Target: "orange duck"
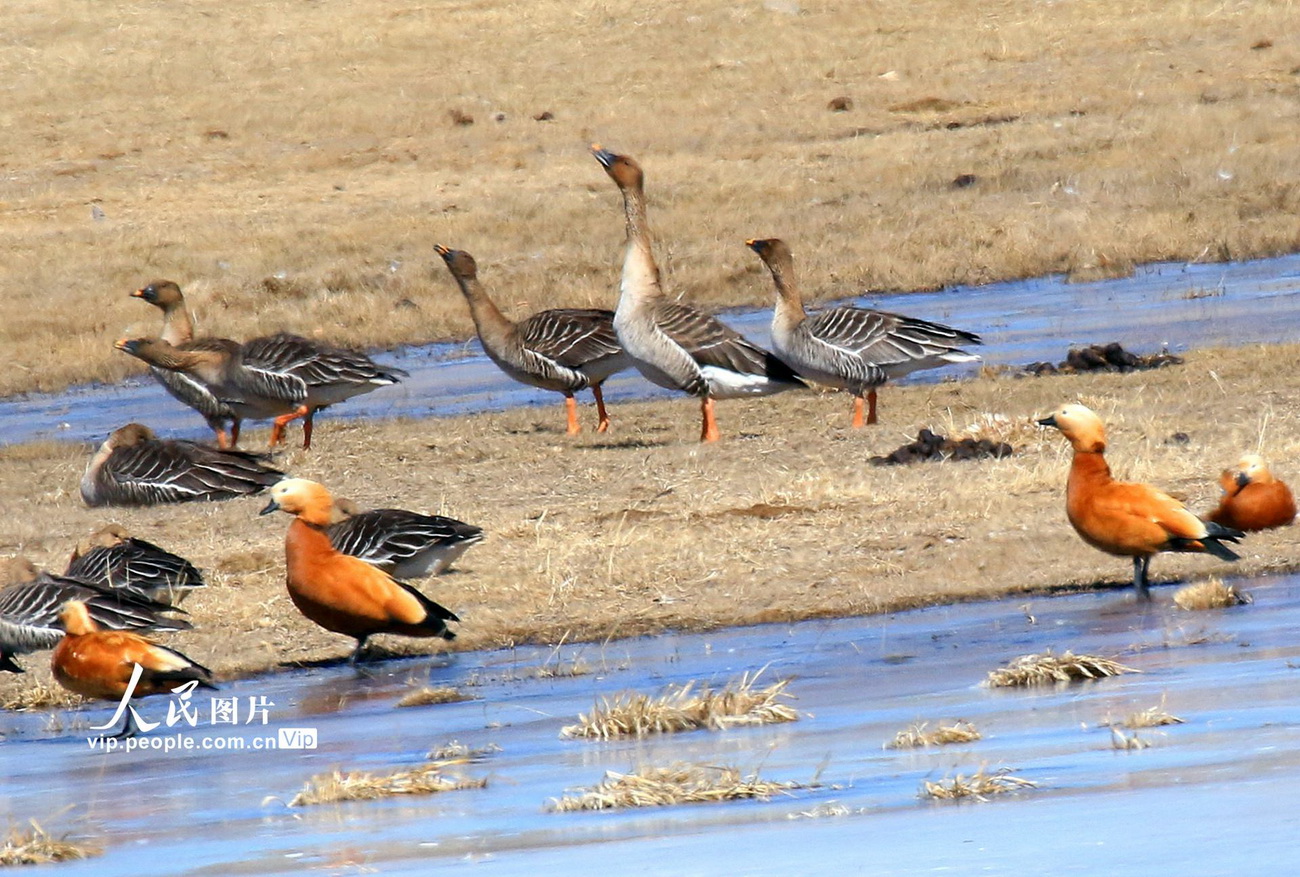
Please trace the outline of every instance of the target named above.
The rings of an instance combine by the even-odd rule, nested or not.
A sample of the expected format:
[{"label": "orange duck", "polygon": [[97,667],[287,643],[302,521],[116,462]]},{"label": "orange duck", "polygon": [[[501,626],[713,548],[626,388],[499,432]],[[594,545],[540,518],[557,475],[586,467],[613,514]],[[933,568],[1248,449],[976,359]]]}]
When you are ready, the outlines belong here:
[{"label": "orange duck", "polygon": [[[135,665],[139,665],[142,672],[132,692],[135,697],[169,693],[192,680],[205,688],[213,688],[211,671],[177,651],[157,645],[137,634],[120,630],[101,631],[92,619],[85,603],[72,599],[65,604],[60,617],[66,632],[53,653],[52,667],[55,678],[66,689],[89,698],[119,701],[129,688]],[[132,712],[127,710],[123,728],[115,737],[131,737],[137,732]]]},{"label": "orange duck", "polygon": [[1244,535],[1240,530],[1201,520],[1173,498],[1149,485],[1114,481],[1104,457],[1106,444],[1104,424],[1094,412],[1079,404],[1067,404],[1037,423],[1059,429],[1072,444],[1074,456],[1067,484],[1066,508],[1068,519],[1085,542],[1111,555],[1133,557],[1134,585],[1140,597],[1148,598],[1148,568],[1151,556],[1163,552],[1206,552],[1229,562],[1239,557],[1222,542],[1235,542]]},{"label": "orange duck", "polygon": [[1295,520],[1297,509],[1292,492],[1285,483],[1275,478],[1262,457],[1253,453],[1242,457],[1235,468],[1224,470],[1219,480],[1224,493],[1218,508],[1206,519],[1221,525],[1245,531],[1255,531],[1285,526]]},{"label": "orange duck", "polygon": [[331,543],[327,531],[333,517],[333,498],[325,487],[310,480],[293,478],[282,480],[270,489],[271,501],[260,514],[282,510],[295,516],[286,536],[287,587],[291,600],[303,615],[325,629],[356,638],[357,644],[348,661],[355,663],[363,651],[368,637],[382,632],[409,636],[455,638],[445,622],[459,620],[455,614],[359,558],[340,553]]}]

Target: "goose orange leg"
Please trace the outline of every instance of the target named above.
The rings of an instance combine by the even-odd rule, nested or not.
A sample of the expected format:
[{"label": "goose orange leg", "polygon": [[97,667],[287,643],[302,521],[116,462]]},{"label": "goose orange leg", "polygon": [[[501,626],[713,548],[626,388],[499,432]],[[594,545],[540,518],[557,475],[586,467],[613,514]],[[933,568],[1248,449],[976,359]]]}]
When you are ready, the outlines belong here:
[{"label": "goose orange leg", "polygon": [[230,448],[235,448],[237,444],[240,432],[241,424],[241,420],[237,418],[232,421],[230,433]]},{"label": "goose orange leg", "polygon": [[302,405],[293,412],[275,418],[270,439],[270,447],[273,448],[282,442],[285,429],[288,423],[295,419],[308,416],[309,410],[306,405]]},{"label": "goose orange leg", "polygon": [[866,421],[867,425],[873,425],[877,423],[877,392],[874,388],[869,391],[867,396],[868,406],[868,411]]},{"label": "goose orange leg", "polygon": [[567,422],[567,434],[572,435],[580,434],[581,427],[577,415],[576,399],[570,394],[566,394],[565,398],[565,402]]},{"label": "goose orange leg", "polygon": [[314,414],[316,409],[312,409],[305,415],[303,428],[304,430],[304,437],[303,450],[310,449],[314,423]]},{"label": "goose orange leg", "polygon": [[720,433],[714,414],[714,400],[707,396],[702,399],[701,406],[703,420],[701,438],[701,442],[714,442],[720,440]]},{"label": "goose orange leg", "polygon": [[598,433],[604,433],[608,431],[610,423],[609,418],[603,400],[602,390],[599,384],[592,386],[593,393],[597,407],[599,420],[597,430]]},{"label": "goose orange leg", "polygon": [[856,429],[864,426],[864,399],[860,396],[854,397],[853,409],[852,428]]}]

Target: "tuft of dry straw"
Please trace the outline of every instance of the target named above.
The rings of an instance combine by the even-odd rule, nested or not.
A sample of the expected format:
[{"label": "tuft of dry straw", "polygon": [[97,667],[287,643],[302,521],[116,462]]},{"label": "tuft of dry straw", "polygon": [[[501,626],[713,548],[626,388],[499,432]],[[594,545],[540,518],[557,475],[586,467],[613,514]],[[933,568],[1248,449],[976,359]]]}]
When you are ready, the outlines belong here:
[{"label": "tuft of dry straw", "polygon": [[1238,590],[1234,585],[1226,585],[1218,578],[1212,577],[1207,580],[1186,585],[1175,592],[1173,599],[1178,608],[1190,611],[1217,609],[1252,603],[1252,598],[1248,593]]},{"label": "tuft of dry straw", "polygon": [[434,762],[412,769],[379,776],[362,772],[344,773],[338,770],[312,777],[303,788],[289,803],[289,807],[301,807],[321,804],[373,800],[402,795],[420,795],[457,790],[483,788],[488,780],[447,777],[442,772],[445,767],[463,762],[459,760]]},{"label": "tuft of dry straw", "polygon": [[982,738],[981,734],[972,723],[962,720],[950,725],[941,725],[933,730],[927,730],[928,723],[923,722],[912,725],[896,734],[892,740],[884,744],[884,748],[891,749],[918,748],[971,742]]},{"label": "tuft of dry straw", "polygon": [[971,776],[957,775],[939,782],[924,781],[919,797],[949,800],[970,797],[983,802],[991,796],[1037,787],[1037,783],[1013,776],[1010,768],[1002,768],[990,774],[983,768]]},{"label": "tuft of dry straw", "polygon": [[622,774],[609,770],[599,785],[552,801],[549,808],[556,812],[644,807],[748,799],[769,800],[772,796],[805,787],[797,783],[786,783],[762,780],[756,774],[743,778],[737,769],[731,767],[685,764],[679,763],[666,767],[646,769],[639,773]]},{"label": "tuft of dry straw", "polygon": [[452,740],[443,745],[432,750],[427,754],[426,758],[433,761],[479,762],[494,754],[501,752],[502,748],[493,742],[481,747],[471,747],[456,740]]},{"label": "tuft of dry straw", "polygon": [[9,694],[0,699],[0,710],[13,711],[68,706],[79,702],[80,698],[59,686],[49,682],[38,681]]},{"label": "tuft of dry straw", "polygon": [[95,847],[75,844],[63,836],[56,837],[48,833],[34,819],[30,821],[30,828],[12,827],[0,850],[0,866],[35,865],[82,859],[101,854],[101,850]]},{"label": "tuft of dry straw", "polygon": [[431,687],[425,686],[407,693],[394,706],[399,707],[410,707],[461,702],[472,699],[453,687]]},{"label": "tuft of dry straw", "polygon": [[798,720],[797,712],[781,701],[791,697],[785,690],[790,680],[781,680],[761,690],[753,688],[759,674],[745,674],[740,680],[729,684],[719,692],[705,687],[695,691],[695,682],[670,687],[658,697],[634,693],[625,693],[613,699],[603,697],[589,714],[580,714],[578,724],[563,727],[561,736],[607,739],[623,736],[642,736],[659,733],[671,733],[700,729],[722,729],[733,725],[780,723]]},{"label": "tuft of dry straw", "polygon": [[1102,724],[1112,727],[1124,727],[1130,729],[1135,729],[1155,727],[1185,723],[1184,719],[1173,715],[1166,711],[1164,699],[1161,703],[1130,715],[1121,722],[1106,722]]},{"label": "tuft of dry straw", "polygon": [[1076,655],[1070,650],[1059,656],[1049,651],[1042,654],[1024,655],[1016,658],[1005,667],[990,672],[985,682],[988,687],[1026,686],[1094,679],[1128,673],[1141,672],[1108,658],[1086,655]]}]

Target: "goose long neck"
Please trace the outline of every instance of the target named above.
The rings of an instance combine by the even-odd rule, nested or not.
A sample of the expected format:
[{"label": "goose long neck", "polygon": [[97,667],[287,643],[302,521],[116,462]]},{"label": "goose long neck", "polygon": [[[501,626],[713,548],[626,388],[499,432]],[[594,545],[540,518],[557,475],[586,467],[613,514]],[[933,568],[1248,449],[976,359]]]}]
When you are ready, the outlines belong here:
[{"label": "goose long neck", "polygon": [[455,278],[470,308],[471,315],[481,339],[486,343],[501,344],[515,334],[517,330],[515,324],[502,313],[476,277],[468,277],[456,276]]},{"label": "goose long neck", "polygon": [[187,308],[182,301],[165,306],[163,310],[163,324],[160,338],[173,346],[177,346],[190,342],[193,338],[193,324]]},{"label": "goose long neck", "polygon": [[626,300],[631,303],[653,299],[662,294],[658,269],[653,257],[651,236],[648,225],[644,192],[638,187],[628,186],[622,188],[626,227],[626,248],[621,287],[621,301]]},{"label": "goose long neck", "polygon": [[774,325],[792,328],[800,323],[806,318],[806,314],[792,259],[787,255],[775,258],[768,264],[777,292],[777,300],[774,312]]}]

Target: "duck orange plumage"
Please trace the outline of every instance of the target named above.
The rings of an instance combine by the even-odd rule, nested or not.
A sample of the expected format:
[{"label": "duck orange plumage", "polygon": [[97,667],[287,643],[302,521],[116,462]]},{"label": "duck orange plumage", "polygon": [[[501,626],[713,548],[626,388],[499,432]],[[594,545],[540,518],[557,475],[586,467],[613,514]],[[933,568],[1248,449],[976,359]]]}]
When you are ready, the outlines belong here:
[{"label": "duck orange plumage", "polygon": [[1147,575],[1150,558],[1160,552],[1207,552],[1226,561],[1239,558],[1223,541],[1235,542],[1243,535],[1242,531],[1199,519],[1175,499],[1149,485],[1114,481],[1104,457],[1106,442],[1104,424],[1094,412],[1079,404],[1067,404],[1037,423],[1059,429],[1072,444],[1074,455],[1067,485],[1067,518],[1086,543],[1112,555],[1133,557],[1135,589],[1142,598],[1149,597]]},{"label": "duck orange plumage", "polygon": [[1287,485],[1273,475],[1263,458],[1253,453],[1242,456],[1236,467],[1222,471],[1220,481],[1224,494],[1218,507],[1207,519],[1221,525],[1245,531],[1256,531],[1289,525],[1296,517],[1297,509],[1293,494]]},{"label": "duck orange plumage", "polygon": [[[53,654],[52,667],[55,678],[64,688],[89,698],[120,700],[127,691],[136,665],[141,667],[141,675],[132,692],[135,697],[169,693],[188,682],[195,681],[201,687],[214,688],[211,671],[179,652],[156,644],[136,634],[120,630],[99,631],[84,603],[74,600],[65,604],[60,616],[66,632]],[[129,710],[123,728],[117,736],[132,736],[136,730]]]},{"label": "duck orange plumage", "polygon": [[313,481],[295,478],[282,480],[271,488],[271,500],[261,514],[282,510],[295,516],[286,536],[287,587],[292,601],[303,615],[325,629],[356,638],[357,645],[350,658],[354,663],[363,651],[368,637],[382,632],[409,636],[455,638],[445,622],[459,620],[455,614],[361,559],[339,553],[330,542],[327,529],[332,519],[333,499],[327,489]]}]

